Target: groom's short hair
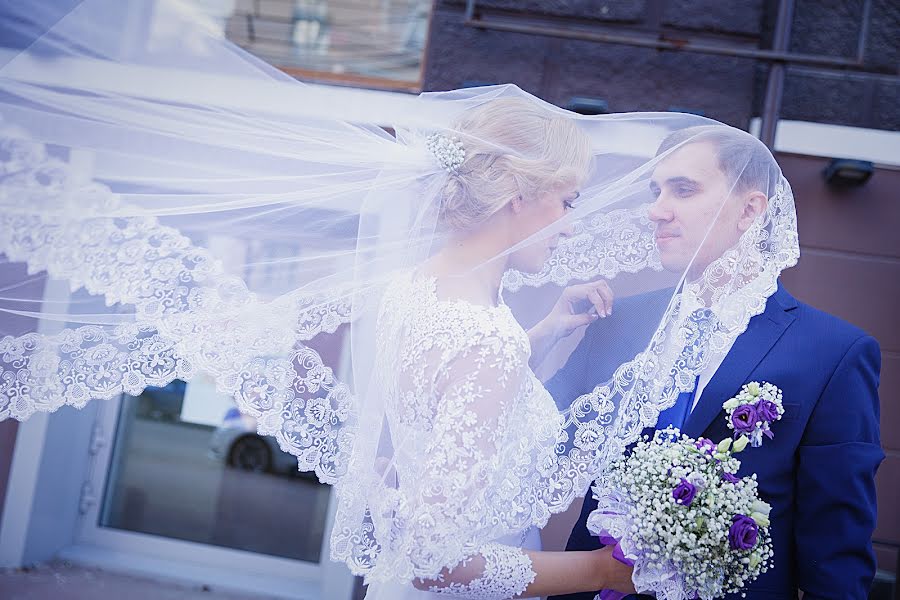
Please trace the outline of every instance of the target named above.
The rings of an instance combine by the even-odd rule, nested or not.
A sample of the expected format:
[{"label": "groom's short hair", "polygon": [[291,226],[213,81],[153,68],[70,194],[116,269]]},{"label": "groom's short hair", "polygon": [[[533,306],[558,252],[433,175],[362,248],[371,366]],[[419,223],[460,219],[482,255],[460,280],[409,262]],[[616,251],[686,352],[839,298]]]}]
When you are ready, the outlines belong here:
[{"label": "groom's short hair", "polygon": [[770,196],[781,175],[780,169],[772,155],[763,143],[748,133],[725,125],[701,125],[675,131],[663,139],[655,155],[659,156],[682,144],[702,142],[710,142],[715,146],[720,167],[727,177],[742,191],[760,191]]}]

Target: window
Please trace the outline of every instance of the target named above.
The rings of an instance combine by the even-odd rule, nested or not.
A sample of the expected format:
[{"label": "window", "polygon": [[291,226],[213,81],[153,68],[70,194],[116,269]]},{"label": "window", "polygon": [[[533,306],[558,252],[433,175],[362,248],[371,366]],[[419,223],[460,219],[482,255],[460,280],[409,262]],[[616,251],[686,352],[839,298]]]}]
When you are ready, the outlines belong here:
[{"label": "window", "polygon": [[301,79],[345,83],[365,87],[413,90],[420,90],[422,69],[431,5],[430,0],[193,0],[203,12],[220,22],[226,37],[266,61]]},{"label": "window", "polygon": [[98,524],[104,527],[224,547],[314,563],[328,558],[321,556],[331,488],[318,482],[314,474],[298,472],[296,458],[281,451],[273,438],[257,436],[255,420],[240,414],[228,398],[216,393],[214,384],[199,377],[187,384],[177,380],[162,388],[150,387],[137,397],[125,397],[118,418],[111,467]]}]

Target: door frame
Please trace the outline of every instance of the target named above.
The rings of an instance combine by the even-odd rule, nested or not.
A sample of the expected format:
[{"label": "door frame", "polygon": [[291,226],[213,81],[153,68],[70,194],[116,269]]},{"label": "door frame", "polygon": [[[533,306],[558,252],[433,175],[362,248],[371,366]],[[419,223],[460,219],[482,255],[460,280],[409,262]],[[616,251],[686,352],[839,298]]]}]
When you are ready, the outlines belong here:
[{"label": "door frame", "polygon": [[78,500],[85,507],[76,526],[73,544],[60,552],[58,556],[68,560],[102,565],[121,571],[127,571],[254,593],[297,599],[350,598],[355,580],[344,564],[330,561],[329,535],[336,507],[335,494],[331,491],[319,563],[291,559],[149,534],[116,529],[99,525],[103,502],[103,494],[114,469],[113,458],[117,425],[125,396],[101,405],[94,422],[88,471],[84,489],[89,491]]}]

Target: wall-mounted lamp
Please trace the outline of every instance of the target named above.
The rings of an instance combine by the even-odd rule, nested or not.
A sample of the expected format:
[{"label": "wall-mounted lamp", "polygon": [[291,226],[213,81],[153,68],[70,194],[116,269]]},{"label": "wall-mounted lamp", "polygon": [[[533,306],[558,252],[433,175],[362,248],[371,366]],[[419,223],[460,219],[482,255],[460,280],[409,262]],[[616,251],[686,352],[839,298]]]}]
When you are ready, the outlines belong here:
[{"label": "wall-mounted lamp", "polygon": [[833,159],[823,172],[823,176],[828,184],[837,187],[848,187],[861,186],[869,180],[874,171],[874,167],[873,163],[869,161],[850,159]]},{"label": "wall-mounted lamp", "polygon": [[609,113],[609,107],[607,102],[602,99],[576,96],[571,98],[565,108],[576,113],[584,115],[590,115],[605,114]]}]

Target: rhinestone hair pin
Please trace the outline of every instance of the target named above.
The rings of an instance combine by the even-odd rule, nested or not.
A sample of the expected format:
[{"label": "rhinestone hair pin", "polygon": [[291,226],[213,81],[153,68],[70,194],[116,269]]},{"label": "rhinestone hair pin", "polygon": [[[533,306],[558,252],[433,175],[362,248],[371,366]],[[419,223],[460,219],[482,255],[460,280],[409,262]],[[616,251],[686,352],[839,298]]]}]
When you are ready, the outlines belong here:
[{"label": "rhinestone hair pin", "polygon": [[449,137],[440,133],[436,133],[429,135],[426,139],[426,147],[436,158],[441,167],[453,174],[458,174],[458,170],[465,160],[465,150],[461,141],[455,137]]}]

